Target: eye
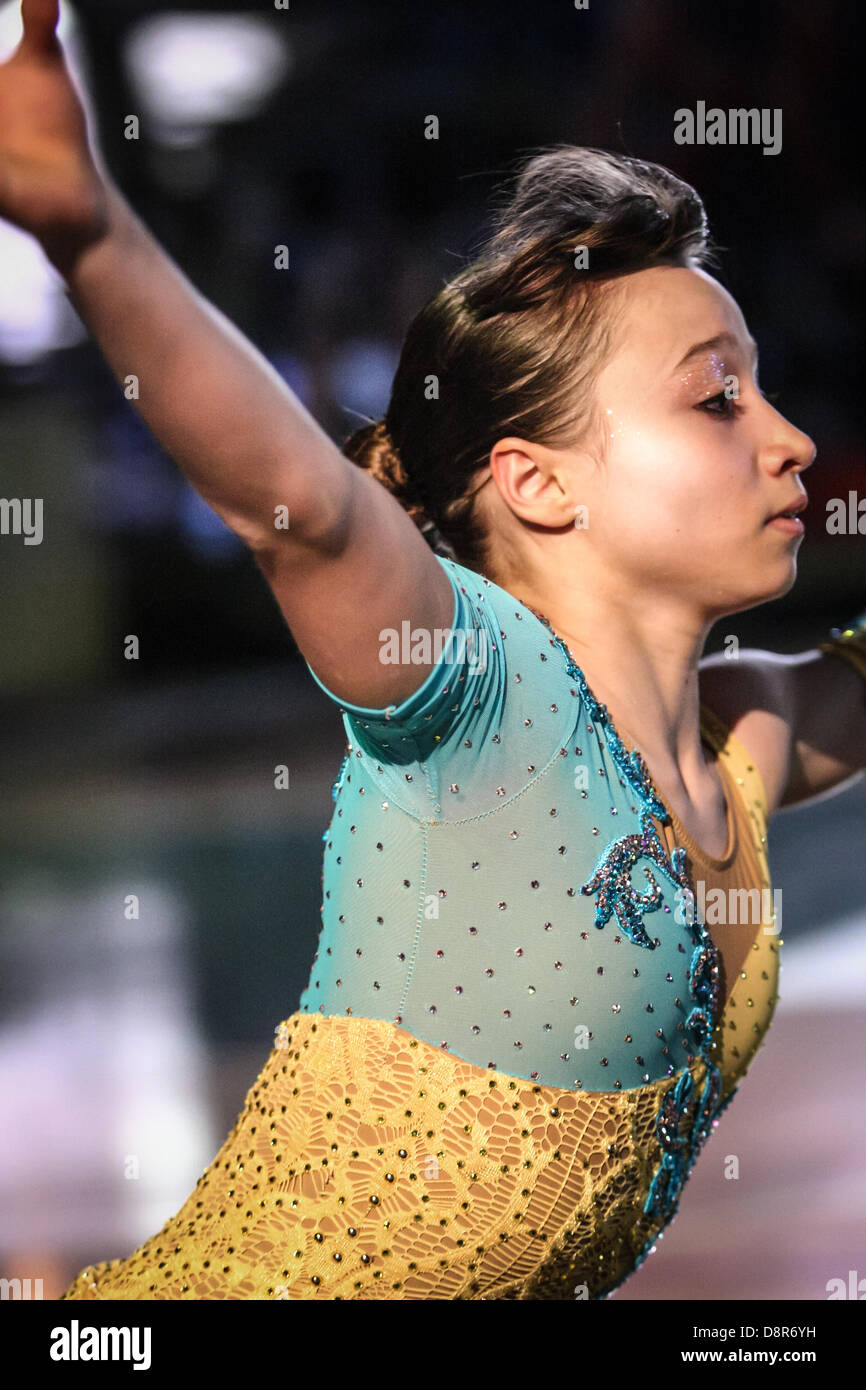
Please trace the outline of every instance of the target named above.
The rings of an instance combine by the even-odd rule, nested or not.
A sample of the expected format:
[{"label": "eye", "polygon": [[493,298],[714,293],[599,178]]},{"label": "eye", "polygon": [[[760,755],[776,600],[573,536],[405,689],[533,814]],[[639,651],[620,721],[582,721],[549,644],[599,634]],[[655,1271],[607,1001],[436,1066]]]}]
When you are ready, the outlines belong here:
[{"label": "eye", "polygon": [[722,391],[715,396],[698,404],[695,408],[717,416],[721,418],[733,418],[736,404],[733,398]]}]

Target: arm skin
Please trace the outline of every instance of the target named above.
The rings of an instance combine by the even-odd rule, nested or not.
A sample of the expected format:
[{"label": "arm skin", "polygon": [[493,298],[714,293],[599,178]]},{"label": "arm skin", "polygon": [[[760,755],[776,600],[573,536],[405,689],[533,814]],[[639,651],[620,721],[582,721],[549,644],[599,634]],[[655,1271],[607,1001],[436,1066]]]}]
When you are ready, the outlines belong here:
[{"label": "arm skin", "polygon": [[[383,665],[379,632],[409,619],[412,628],[447,629],[453,614],[452,590],[443,569],[403,507],[376,481],[344,457],[258,350],[191,285],[110,183],[106,184],[109,227],[103,236],[72,256],[51,255],[73,302],[121,385],[130,373],[138,377],[137,411],[198,492],[251,549],[305,658],[330,690],[352,703],[380,706],[399,702],[422,684],[431,664]],[[288,508],[289,529],[274,526],[277,507]]]},{"label": "arm skin", "polygon": [[[344,457],[259,351],[196,289],[160,247],[114,186],[88,133],[86,115],[57,38],[58,0],[21,0],[22,40],[10,58],[0,65],[0,216],[35,237],[67,285],[68,295],[122,386],[134,375],[138,394],[129,397],[149,428],[198,491],[253,552],[305,657],[324,683],[347,702],[383,706],[401,701],[422,683],[432,663],[383,664],[380,631],[408,620],[414,629],[448,628],[454,611],[449,578],[410,518],[387,490]],[[289,516],[286,530],[276,526],[278,508]]]},{"label": "arm skin", "polygon": [[717,652],[699,662],[700,698],[734,732],[754,759],[765,783],[769,813],[844,790],[859,780],[866,768],[866,685],[860,673],[844,659],[816,648],[789,656],[756,649],[744,649],[736,660],[727,659]]}]

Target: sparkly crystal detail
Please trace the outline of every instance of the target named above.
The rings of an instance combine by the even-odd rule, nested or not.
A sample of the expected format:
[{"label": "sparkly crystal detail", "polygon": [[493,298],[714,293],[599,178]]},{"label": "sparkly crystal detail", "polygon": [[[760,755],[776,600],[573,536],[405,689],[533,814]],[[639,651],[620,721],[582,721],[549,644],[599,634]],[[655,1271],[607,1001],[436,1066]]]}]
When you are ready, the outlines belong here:
[{"label": "sparkly crystal detail", "polygon": [[[685,1182],[714,1123],[736,1093],[736,1086],[721,1105],[722,1081],[720,1069],[710,1060],[709,1051],[719,1012],[719,956],[705,925],[694,911],[688,924],[695,945],[688,975],[692,1006],[685,1022],[685,1031],[691,1038],[697,1055],[705,1065],[705,1077],[700,1099],[696,1101],[691,1071],[686,1067],[666,1095],[657,1115],[656,1128],[662,1156],[646,1197],[643,1211],[662,1227],[674,1219]],[[643,928],[641,912],[657,911],[662,899],[659,887],[648,866],[642,867],[650,887],[642,895],[631,885],[630,870],[645,857],[676,887],[691,891],[685,868],[686,851],[679,846],[668,856],[651,821],[653,816],[666,823],[669,814],[651,782],[645,762],[637,750],[629,754],[615,730],[606,706],[595,700],[576,661],[543,614],[534,613],[550,632],[565,661],[567,674],[574,680],[592,718],[601,726],[613,759],[643,804],[640,814],[641,833],[615,839],[600,856],[593,874],[580,889],[588,895],[597,892],[595,926],[602,928],[614,914],[624,933],[638,945],[651,949],[655,944]],[[654,1247],[658,1231],[645,1244],[633,1267],[637,1268]]]},{"label": "sparkly crystal detail", "polygon": [[593,873],[579,891],[588,896],[596,895],[595,927],[602,929],[614,914],[620,927],[636,945],[654,950],[654,943],[642,926],[641,913],[656,911],[662,905],[662,895],[658,882],[646,865],[641,867],[650,887],[642,894],[631,885],[631,871],[640,859],[649,859],[669,880],[675,887],[689,887],[682,866],[685,850],[677,850],[669,857],[657,834],[648,813],[641,814],[642,833],[627,835],[611,842],[601,855]]}]

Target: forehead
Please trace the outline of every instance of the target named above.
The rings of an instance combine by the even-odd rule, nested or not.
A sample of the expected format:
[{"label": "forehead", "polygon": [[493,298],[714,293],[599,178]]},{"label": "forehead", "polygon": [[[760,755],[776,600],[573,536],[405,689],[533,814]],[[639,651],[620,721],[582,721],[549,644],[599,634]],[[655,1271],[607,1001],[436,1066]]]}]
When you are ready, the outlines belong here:
[{"label": "forehead", "polygon": [[735,300],[712,276],[699,269],[663,266],[637,272],[622,278],[617,285],[618,299],[611,358],[601,377],[609,386],[628,378],[634,386],[637,378],[656,381],[672,373],[678,362],[693,345],[724,332],[732,333],[747,347],[749,335],[745,320]]}]

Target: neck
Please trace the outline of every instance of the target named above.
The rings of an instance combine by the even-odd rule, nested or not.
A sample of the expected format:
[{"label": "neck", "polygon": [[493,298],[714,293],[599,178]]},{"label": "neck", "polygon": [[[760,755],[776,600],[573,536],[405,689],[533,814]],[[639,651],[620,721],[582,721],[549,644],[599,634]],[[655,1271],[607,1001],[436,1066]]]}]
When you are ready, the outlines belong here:
[{"label": "neck", "polygon": [[586,602],[586,595],[569,594],[568,589],[509,583],[508,589],[546,621],[566,645],[583,672],[594,698],[606,705],[618,733],[627,738],[658,768],[666,769],[686,786],[699,784],[707,762],[701,742],[698,664],[710,624],[687,611],[681,603],[665,602],[655,594],[643,596],[608,593]]}]

